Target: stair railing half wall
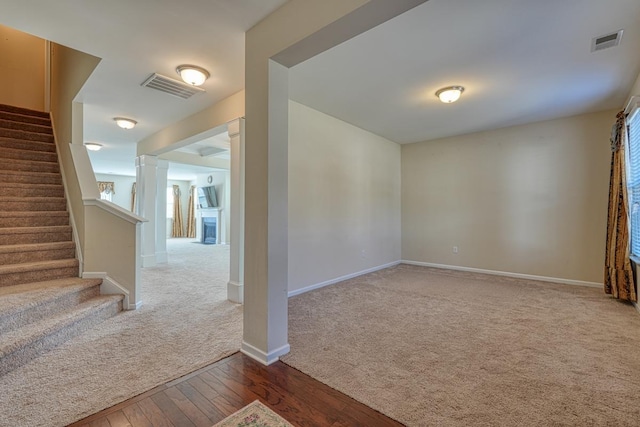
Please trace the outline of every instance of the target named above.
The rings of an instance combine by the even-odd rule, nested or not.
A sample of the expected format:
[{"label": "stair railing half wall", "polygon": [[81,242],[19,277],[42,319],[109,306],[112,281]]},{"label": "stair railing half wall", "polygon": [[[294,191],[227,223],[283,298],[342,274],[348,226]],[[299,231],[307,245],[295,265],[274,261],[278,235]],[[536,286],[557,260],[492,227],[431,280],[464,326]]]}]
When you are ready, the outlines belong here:
[{"label": "stair railing half wall", "polygon": [[125,294],[124,306],[127,309],[136,309],[141,306],[140,283],[141,255],[141,225],[145,219],[111,202],[100,199],[97,183],[85,146],[80,144],[70,144],[70,149],[82,196],[84,236],[84,241],[80,251],[82,252],[81,273],[83,278],[102,278],[101,294]]},{"label": "stair railing half wall", "polygon": [[50,111],[58,156],[69,211],[75,238],[77,255],[80,262],[80,273],[82,277],[102,278],[101,294],[117,293],[126,295],[122,306],[126,309],[136,309],[142,304],[139,293],[141,224],[144,219],[109,202],[100,200],[95,176],[89,157],[83,144],[83,104],[77,101],[78,94],[100,62],[100,58],[54,43],[50,43],[50,59],[45,72],[50,74]]},{"label": "stair railing half wall", "polygon": [[[124,294],[123,309],[133,310],[141,307],[140,280],[141,256],[141,224],[147,220],[110,202],[100,199],[96,178],[85,146],[79,143],[60,144],[57,136],[55,114],[52,113],[52,124],[56,141],[56,146],[74,239],[81,278],[102,278],[100,293],[105,295],[114,294]],[[73,112],[74,120],[82,123],[82,104],[74,103]]]}]

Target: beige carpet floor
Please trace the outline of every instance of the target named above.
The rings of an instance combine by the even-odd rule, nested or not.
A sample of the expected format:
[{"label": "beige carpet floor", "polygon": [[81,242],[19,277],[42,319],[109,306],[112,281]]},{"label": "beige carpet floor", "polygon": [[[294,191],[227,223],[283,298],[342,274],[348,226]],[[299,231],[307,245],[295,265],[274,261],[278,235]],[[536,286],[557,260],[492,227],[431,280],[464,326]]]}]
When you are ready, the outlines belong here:
[{"label": "beige carpet floor", "polygon": [[200,245],[189,239],[170,239],[168,243],[169,264],[143,269],[142,276],[143,305],[139,310],[124,312],[108,320],[92,330],[68,341],[45,355],[0,378],[0,426],[63,426],[227,356],[240,348],[242,333],[242,307],[226,301],[226,287],[228,276],[229,247],[220,245]]},{"label": "beige carpet floor", "polygon": [[639,426],[640,420],[640,316],[632,306],[611,299],[598,289],[401,265],[291,298],[289,304],[291,353],[283,358],[284,362],[410,426]]}]

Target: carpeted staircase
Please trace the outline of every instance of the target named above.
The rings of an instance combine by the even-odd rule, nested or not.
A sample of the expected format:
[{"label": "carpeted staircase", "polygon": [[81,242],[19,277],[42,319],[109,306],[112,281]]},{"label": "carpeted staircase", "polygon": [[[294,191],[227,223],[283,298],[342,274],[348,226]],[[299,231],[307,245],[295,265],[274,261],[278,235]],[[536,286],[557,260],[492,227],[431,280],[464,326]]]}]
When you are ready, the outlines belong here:
[{"label": "carpeted staircase", "polygon": [[101,296],[99,290],[101,279],[79,279],[79,263],[75,256],[75,249],[49,114],[0,104],[0,376],[28,362],[32,359],[122,310],[122,296]]}]

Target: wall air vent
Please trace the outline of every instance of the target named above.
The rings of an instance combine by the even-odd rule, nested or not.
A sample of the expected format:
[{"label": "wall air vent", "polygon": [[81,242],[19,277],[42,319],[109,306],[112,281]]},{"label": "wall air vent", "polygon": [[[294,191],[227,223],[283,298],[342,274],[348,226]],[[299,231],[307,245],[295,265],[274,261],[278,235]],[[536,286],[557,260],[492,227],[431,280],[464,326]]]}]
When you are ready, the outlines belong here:
[{"label": "wall air vent", "polygon": [[147,87],[158,90],[183,99],[187,99],[196,94],[206,90],[174,79],[154,73],[142,83],[141,86]]},{"label": "wall air vent", "polygon": [[624,30],[620,30],[616,32],[609,34],[596,37],[592,38],[591,48],[591,52],[595,52],[598,51],[619,45]]}]

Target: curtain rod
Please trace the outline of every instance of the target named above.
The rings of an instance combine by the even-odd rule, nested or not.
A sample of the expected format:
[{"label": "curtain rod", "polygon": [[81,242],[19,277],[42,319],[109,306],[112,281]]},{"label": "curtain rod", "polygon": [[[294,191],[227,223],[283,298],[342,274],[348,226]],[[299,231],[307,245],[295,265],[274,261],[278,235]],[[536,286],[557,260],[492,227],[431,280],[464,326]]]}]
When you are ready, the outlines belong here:
[{"label": "curtain rod", "polygon": [[635,106],[639,106],[640,108],[640,96],[633,95],[629,100],[624,109],[624,110],[625,115],[628,115]]}]

